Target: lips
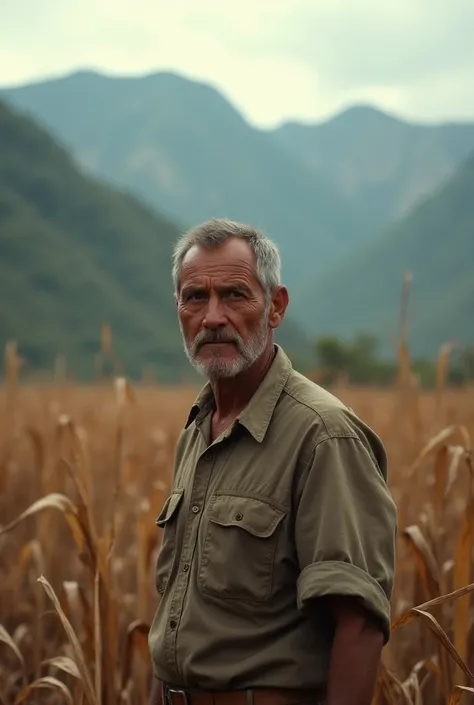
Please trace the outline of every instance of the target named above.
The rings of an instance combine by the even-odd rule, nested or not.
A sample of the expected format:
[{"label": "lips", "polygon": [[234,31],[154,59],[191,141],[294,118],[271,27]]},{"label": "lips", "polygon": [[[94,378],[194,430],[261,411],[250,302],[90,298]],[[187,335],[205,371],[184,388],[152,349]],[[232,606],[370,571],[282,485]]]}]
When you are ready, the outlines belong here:
[{"label": "lips", "polygon": [[200,347],[209,346],[218,346],[235,345],[234,341],[215,341],[217,342],[205,341],[207,342],[202,343]]}]

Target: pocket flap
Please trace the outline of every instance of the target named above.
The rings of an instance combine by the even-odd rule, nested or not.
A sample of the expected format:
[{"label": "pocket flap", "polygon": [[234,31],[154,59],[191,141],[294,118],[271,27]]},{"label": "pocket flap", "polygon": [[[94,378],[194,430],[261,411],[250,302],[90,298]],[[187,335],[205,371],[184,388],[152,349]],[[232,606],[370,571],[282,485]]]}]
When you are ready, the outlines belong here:
[{"label": "pocket flap", "polygon": [[182,489],[175,489],[172,493],[167,499],[164,504],[162,509],[155,522],[157,526],[161,527],[165,525],[171,518],[178,507],[182,499],[184,490]]},{"label": "pocket flap", "polygon": [[220,494],[214,496],[209,512],[209,518],[211,522],[227,527],[234,526],[245,530],[255,536],[263,538],[271,536],[285,515],[284,511],[265,501],[247,497],[232,495],[224,495]]}]

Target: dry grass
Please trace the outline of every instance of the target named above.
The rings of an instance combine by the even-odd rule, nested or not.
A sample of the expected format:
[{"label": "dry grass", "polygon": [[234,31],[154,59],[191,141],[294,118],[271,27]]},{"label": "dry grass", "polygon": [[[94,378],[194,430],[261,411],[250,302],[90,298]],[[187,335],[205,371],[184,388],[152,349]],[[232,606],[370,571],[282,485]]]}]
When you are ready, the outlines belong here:
[{"label": "dry grass", "polygon": [[[147,629],[157,604],[152,578],[159,538],[154,520],[167,492],[176,438],[196,389],[175,390],[107,384],[86,388],[62,385],[17,387],[14,362],[8,383],[0,393],[0,574],[0,702],[11,704],[24,702],[108,705],[146,703],[150,672],[147,645]],[[399,387],[382,391],[341,388],[334,391],[372,425],[385,441],[391,461],[390,484],[400,512],[397,582],[393,602],[393,638],[385,650],[376,702],[433,705],[472,700],[474,657],[471,598],[474,508],[470,447],[474,432],[474,390],[443,391],[443,357],[440,363],[439,391],[420,394],[410,382],[409,369],[401,354]]]}]

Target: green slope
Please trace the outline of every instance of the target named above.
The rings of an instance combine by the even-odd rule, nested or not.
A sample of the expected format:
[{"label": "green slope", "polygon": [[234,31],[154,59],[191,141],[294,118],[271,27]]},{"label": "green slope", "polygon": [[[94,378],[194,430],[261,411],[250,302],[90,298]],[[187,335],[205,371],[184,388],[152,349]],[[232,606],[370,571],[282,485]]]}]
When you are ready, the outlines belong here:
[{"label": "green slope", "polygon": [[97,344],[101,324],[106,320],[112,325],[117,343],[117,352],[131,373],[137,373],[141,364],[156,363],[166,374],[179,367],[180,341],[169,283],[169,254],[178,229],[165,219],[154,216],[133,199],[82,175],[65,152],[29,120],[12,113],[5,105],[0,105],[0,237],[1,345],[6,339],[17,338],[31,365],[50,367],[55,353],[65,353],[79,374],[86,373]]},{"label": "green slope", "polygon": [[[86,378],[93,372],[93,355],[98,351],[100,328],[103,322],[111,323],[116,351],[130,376],[138,376],[145,365],[153,365],[161,380],[174,381],[190,371],[184,356],[172,293],[170,270],[171,248],[179,232],[175,225],[144,207],[136,200],[82,174],[66,152],[30,119],[19,115],[0,102],[0,347],[11,339],[17,340],[30,369],[51,369],[56,354],[65,354],[75,376]],[[300,360],[308,356],[307,343],[298,326],[288,320],[278,338]]]},{"label": "green slope", "polygon": [[410,297],[410,338],[413,351],[417,354],[435,355],[440,344],[453,339],[463,343],[474,342],[474,154],[456,172],[450,180],[403,219],[365,245],[356,256],[347,258],[343,264],[323,277],[310,282],[301,301],[301,313],[313,332],[319,333],[335,333],[348,338],[361,331],[372,331],[388,346],[397,334],[400,295],[404,270],[412,271],[413,279]]},{"label": "green slope", "polygon": [[286,124],[273,132],[275,138],[290,154],[303,162],[316,173],[322,173],[348,198],[361,205],[379,226],[383,226],[405,215],[413,206],[450,176],[474,148],[474,122],[435,125],[411,124],[369,107],[357,106],[345,111],[331,119],[317,125]]},{"label": "green slope", "polygon": [[346,249],[356,245],[360,237],[366,236],[369,226],[364,211],[341,196],[328,180],[303,165],[278,145],[271,135],[252,128],[217,91],[208,86],[165,73],[138,78],[110,78],[94,73],[82,72],[63,78],[1,91],[4,98],[39,119],[70,148],[77,159],[94,173],[130,190],[159,211],[167,213],[185,226],[212,216],[224,216],[250,222],[265,229],[279,244],[282,254],[285,280],[292,288],[299,285],[302,266],[321,270]]}]

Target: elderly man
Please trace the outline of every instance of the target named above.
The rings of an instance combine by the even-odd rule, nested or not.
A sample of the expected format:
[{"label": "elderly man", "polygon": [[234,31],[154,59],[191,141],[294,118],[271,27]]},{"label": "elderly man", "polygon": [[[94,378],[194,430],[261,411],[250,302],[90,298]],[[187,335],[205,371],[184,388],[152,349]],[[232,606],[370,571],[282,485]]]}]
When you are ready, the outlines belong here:
[{"label": "elderly man", "polygon": [[175,248],[173,275],[179,321],[188,359],[208,380],[191,409],[177,446],[172,491],[157,519],[163,537],[156,568],[156,585],[160,601],[148,638],[154,671],[151,705],[288,705],[292,704],[369,705],[376,681],[381,652],[390,635],[389,602],[393,585],[397,512],[387,487],[387,462],[383,445],[375,433],[335,397],[292,369],[289,359],[273,339],[273,331],[282,323],[289,300],[287,289],[280,283],[280,261],[277,248],[265,235],[248,226],[225,220],[210,220],[185,234]]}]

